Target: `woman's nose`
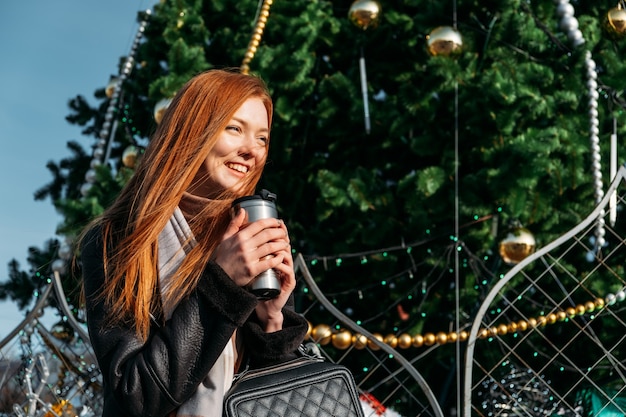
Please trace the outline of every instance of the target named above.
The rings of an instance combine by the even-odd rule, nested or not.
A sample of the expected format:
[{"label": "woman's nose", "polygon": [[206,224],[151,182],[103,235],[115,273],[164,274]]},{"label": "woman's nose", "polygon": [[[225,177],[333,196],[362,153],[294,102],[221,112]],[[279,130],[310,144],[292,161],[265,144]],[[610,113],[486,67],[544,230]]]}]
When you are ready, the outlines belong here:
[{"label": "woman's nose", "polygon": [[240,149],[240,154],[245,155],[256,158],[262,155],[265,151],[265,146],[259,143],[259,140],[253,135],[247,135]]}]

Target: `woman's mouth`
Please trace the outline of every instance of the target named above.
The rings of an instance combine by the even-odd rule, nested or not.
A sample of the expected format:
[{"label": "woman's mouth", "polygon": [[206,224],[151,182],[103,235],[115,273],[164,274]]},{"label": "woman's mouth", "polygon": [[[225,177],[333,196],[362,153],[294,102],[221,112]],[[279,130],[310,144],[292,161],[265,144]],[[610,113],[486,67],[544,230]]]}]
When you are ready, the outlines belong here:
[{"label": "woman's mouth", "polygon": [[239,172],[243,174],[245,174],[249,171],[249,167],[246,166],[246,165],[235,163],[227,163],[226,166],[231,169]]}]

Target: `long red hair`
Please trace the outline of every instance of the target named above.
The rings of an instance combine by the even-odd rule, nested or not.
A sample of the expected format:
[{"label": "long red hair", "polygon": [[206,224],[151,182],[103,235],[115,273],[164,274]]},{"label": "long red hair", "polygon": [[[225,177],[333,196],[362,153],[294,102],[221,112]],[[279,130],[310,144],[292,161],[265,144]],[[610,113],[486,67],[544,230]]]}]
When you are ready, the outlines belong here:
[{"label": "long red hair", "polygon": [[[138,335],[146,340],[150,326],[150,314],[158,309],[158,278],[157,247],[158,235],[170,218],[201,165],[215,145],[219,134],[224,130],[238,108],[248,99],[253,97],[262,99],[267,111],[269,126],[272,120],[273,104],[265,84],[260,78],[230,70],[209,70],[194,77],[181,88],[167,109],[134,174],[111,206],[94,223],[101,225],[105,245],[104,258],[106,280],[102,296],[110,312],[110,323],[133,322]],[[210,202],[194,220],[191,225],[197,245],[190,251],[174,276],[162,301],[169,305],[175,305],[195,288],[206,263],[222,237],[230,218],[230,204],[234,198],[253,193],[262,173],[263,163],[254,170],[237,192],[226,191],[217,199]]]}]

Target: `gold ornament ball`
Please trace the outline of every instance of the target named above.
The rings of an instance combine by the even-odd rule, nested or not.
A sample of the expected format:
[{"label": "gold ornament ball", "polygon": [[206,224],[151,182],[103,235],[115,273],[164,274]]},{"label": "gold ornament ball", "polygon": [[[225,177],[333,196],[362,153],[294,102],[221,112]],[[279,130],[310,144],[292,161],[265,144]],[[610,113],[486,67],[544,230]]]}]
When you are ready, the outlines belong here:
[{"label": "gold ornament ball", "polygon": [[330,326],[323,324],[317,324],[312,330],[311,334],[313,341],[322,345],[327,345],[331,341],[332,333]]},{"label": "gold ornament ball", "polygon": [[171,98],[165,98],[167,99],[162,99],[157,102],[155,106],[153,115],[156,122],[158,124],[160,123],[163,117],[165,112],[169,106],[171,102]]},{"label": "gold ornament ball", "polygon": [[118,82],[117,78],[112,78],[109,82],[105,89],[105,94],[109,99],[112,97]]},{"label": "gold ornament ball", "polygon": [[528,329],[529,325],[529,324],[527,321],[521,320],[517,322],[517,328],[521,331],[525,331]]},{"label": "gold ornament ball", "polygon": [[66,323],[61,321],[53,325],[51,329],[51,334],[57,339],[61,341],[67,342],[71,342],[74,338],[74,333],[71,327]]},{"label": "gold ornament ball", "polygon": [[468,339],[469,335],[470,334],[466,331],[461,331],[459,334],[459,340],[462,342],[466,341]]},{"label": "gold ornament ball", "polygon": [[594,302],[597,308],[600,309],[604,307],[604,299],[600,298],[596,298],[596,300]]},{"label": "gold ornament ball", "polygon": [[355,349],[360,350],[365,349],[363,348],[367,347],[368,341],[367,337],[363,334],[357,333],[352,336],[352,342],[355,348]]},{"label": "gold ornament ball", "polygon": [[499,243],[499,253],[505,263],[512,265],[515,265],[533,253],[536,248],[536,242],[534,236],[528,229],[521,227],[516,227],[511,230],[503,240]]},{"label": "gold ornament ball", "polygon": [[397,339],[398,343],[398,347],[402,349],[408,349],[412,344],[412,339],[410,335],[406,333],[403,333],[399,335]]},{"label": "gold ornament ball", "polygon": [[139,149],[133,145],[129,145],[124,151],[122,155],[122,161],[123,165],[129,168],[135,168],[138,159],[139,153]]},{"label": "gold ornament ball", "polygon": [[348,17],[351,22],[362,30],[366,30],[369,28],[375,29],[379,22],[381,14],[381,6],[379,2],[372,0],[355,0],[352,4],[349,10]]},{"label": "gold ornament ball", "polygon": [[352,334],[347,330],[342,330],[332,335],[331,340],[332,338],[332,344],[336,349],[344,350],[351,346],[352,340]]},{"label": "gold ornament ball", "polygon": [[[372,341],[373,340],[368,339],[368,346],[370,349],[375,351],[380,350],[380,347]],[[381,342],[383,342],[383,337],[382,335],[378,333],[374,333],[373,335],[375,339],[376,339]]]},{"label": "gold ornament ball", "polygon": [[447,333],[442,332],[438,332],[435,337],[436,337],[436,343],[440,345],[442,345],[446,344],[448,340],[448,336]]},{"label": "gold ornament ball", "polygon": [[619,4],[618,6],[609,10],[607,14],[606,18],[604,22],[604,27],[606,31],[610,37],[617,40],[622,39],[626,36],[626,11]]},{"label": "gold ornament ball", "polygon": [[459,338],[459,337],[458,333],[454,332],[450,332],[447,336],[447,341],[448,343],[452,343],[456,342]]},{"label": "gold ornament ball", "polygon": [[412,345],[417,348],[421,347],[424,343],[424,339],[422,335],[418,334],[412,337]]},{"label": "gold ornament ball", "polygon": [[461,52],[463,43],[461,35],[455,28],[448,26],[440,26],[431,31],[429,35],[426,36],[427,44],[427,50],[431,56],[453,56],[458,54]]},{"label": "gold ornament ball", "polygon": [[431,333],[426,333],[424,336],[424,345],[429,346],[431,346],[435,344],[437,340],[435,334]]},{"label": "gold ornament ball", "polygon": [[67,400],[63,399],[51,406],[50,411],[45,414],[44,417],[53,416],[51,415],[58,416],[72,416],[77,415],[75,410],[73,408],[73,404]]},{"label": "gold ornament ball", "polygon": [[383,338],[384,343],[392,347],[392,348],[396,348],[398,343],[398,341],[397,337],[393,334],[388,334]]}]

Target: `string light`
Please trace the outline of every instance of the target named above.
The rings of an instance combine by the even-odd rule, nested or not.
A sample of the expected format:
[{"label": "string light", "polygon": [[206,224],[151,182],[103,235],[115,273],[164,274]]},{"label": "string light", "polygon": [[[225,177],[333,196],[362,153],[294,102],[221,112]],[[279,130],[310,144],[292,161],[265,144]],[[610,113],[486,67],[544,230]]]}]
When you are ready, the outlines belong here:
[{"label": "string light", "polygon": [[[403,240],[400,245],[393,246],[364,251],[321,256],[317,255],[312,255],[304,256],[305,260],[311,265],[315,265],[320,261],[324,262],[333,261],[339,266],[347,259],[359,258],[363,264],[367,262],[366,257],[379,256],[384,258],[388,258],[390,253],[401,251],[410,255],[414,248],[422,246],[435,240],[441,237],[447,236],[452,241],[458,243],[459,241],[456,236],[447,234],[433,235],[431,230],[427,229],[425,234],[430,236],[426,239],[417,240],[406,245]],[[483,216],[474,215],[474,220],[459,227],[460,230],[483,222],[491,219],[495,216],[490,214]],[[426,250],[430,253],[430,249]]]}]

